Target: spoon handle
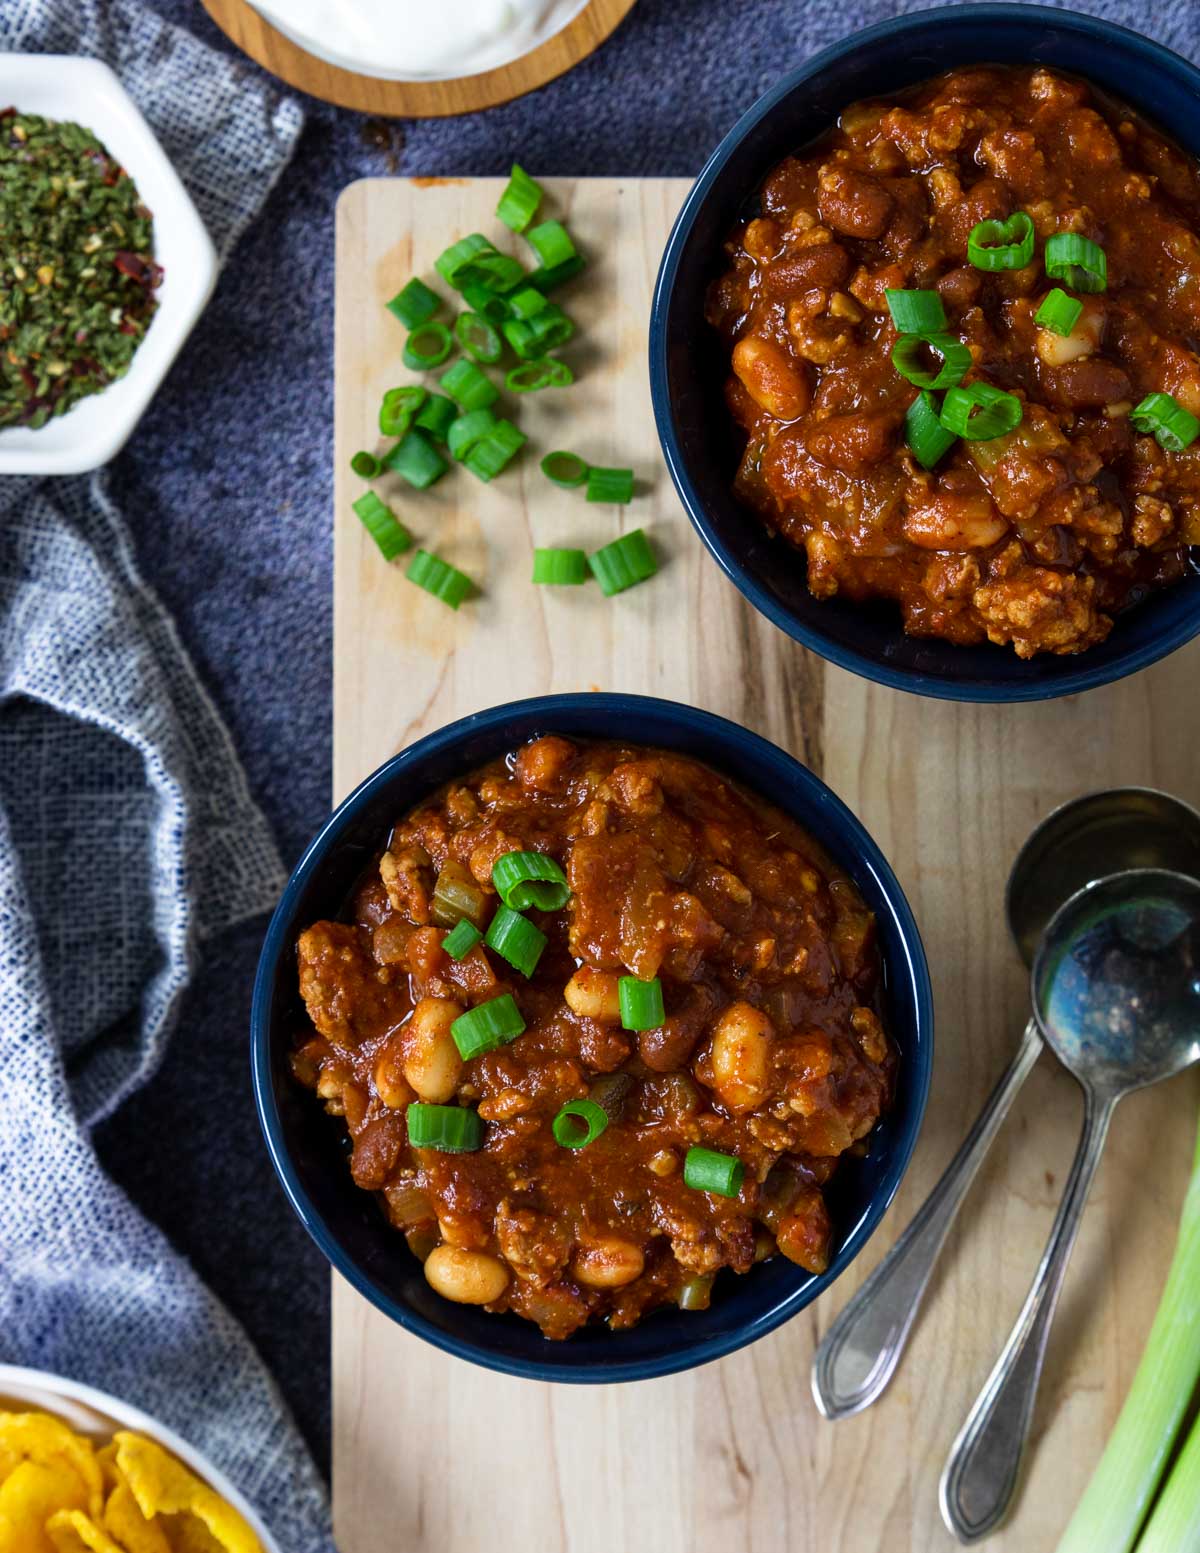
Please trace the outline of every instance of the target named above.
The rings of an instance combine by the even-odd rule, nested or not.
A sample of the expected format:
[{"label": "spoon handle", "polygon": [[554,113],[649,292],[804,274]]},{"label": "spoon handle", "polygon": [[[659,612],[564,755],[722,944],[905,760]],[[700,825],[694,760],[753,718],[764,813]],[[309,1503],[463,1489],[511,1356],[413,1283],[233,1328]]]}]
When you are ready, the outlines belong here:
[{"label": "spoon handle", "polygon": [[1051,1323],[1086,1201],[1101,1157],[1116,1097],[1097,1098],[1088,1090],[1081,1138],[1051,1234],[1026,1301],[1003,1351],[951,1449],[939,1486],[943,1520],[961,1543],[972,1543],[989,1535],[1003,1519],[1013,1496],[1032,1418]]},{"label": "spoon handle", "polygon": [[834,1419],[859,1412],[875,1401],[887,1386],[898,1365],[938,1257],[963,1200],[1015,1098],[1044,1047],[1036,1021],[1030,1020],[1014,1057],[952,1161],[896,1244],[833,1323],[815,1352],[812,1377],[814,1399],[823,1416]]}]

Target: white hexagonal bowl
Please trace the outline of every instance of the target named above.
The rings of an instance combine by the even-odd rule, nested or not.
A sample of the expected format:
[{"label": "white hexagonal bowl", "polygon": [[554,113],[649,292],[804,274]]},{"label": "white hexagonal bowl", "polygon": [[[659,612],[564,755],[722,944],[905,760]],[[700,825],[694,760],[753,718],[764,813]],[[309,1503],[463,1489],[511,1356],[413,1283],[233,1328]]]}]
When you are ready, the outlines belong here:
[{"label": "white hexagonal bowl", "polygon": [[156,1441],[214,1489],[242,1515],[258,1537],[264,1553],[283,1553],[253,1508],[227,1478],[178,1435],[139,1410],[107,1394],[68,1379],[32,1369],[0,1364],[0,1410],[45,1412],[62,1419],[66,1424],[103,1445],[117,1429],[138,1432]]},{"label": "white hexagonal bowl", "polygon": [[89,471],[111,460],[127,442],[212,294],[219,269],[215,249],[184,186],[142,116],[114,73],[98,60],[69,56],[0,53],[0,105],[48,117],[80,123],[91,129],[132,178],[154,218],[155,260],[164,270],[158,309],[125,377],[90,397],[37,431],[15,426],[0,430],[0,474],[63,475]]}]

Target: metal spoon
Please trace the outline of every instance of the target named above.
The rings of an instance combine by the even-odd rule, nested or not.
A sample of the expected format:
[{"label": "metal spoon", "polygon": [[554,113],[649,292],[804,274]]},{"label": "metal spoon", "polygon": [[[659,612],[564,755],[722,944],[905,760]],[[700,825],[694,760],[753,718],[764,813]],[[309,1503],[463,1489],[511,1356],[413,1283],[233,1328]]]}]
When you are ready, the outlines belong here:
[{"label": "metal spoon", "polygon": [[[827,1418],[836,1419],[861,1411],[878,1398],[896,1370],[942,1247],[963,1200],[1019,1090],[1043,1049],[1037,1022],[1031,1018],[1014,1057],[952,1161],[900,1239],[829,1328],[814,1357],[812,1384],[816,1405]],[[1200,877],[1200,814],[1182,802],[1150,788],[1123,788],[1088,794],[1055,809],[1031,834],[1013,864],[1006,893],[1007,918],[1013,941],[1029,966],[1047,923],[1061,905],[1079,889],[1104,876],[1137,867],[1171,868]]]},{"label": "metal spoon", "polygon": [[1085,1111],[1081,1141],[1042,1261],[1010,1339],[954,1444],[939,1487],[943,1518],[961,1542],[974,1542],[989,1534],[1003,1519],[1014,1492],[1031,1421],[1051,1322],[1083,1211],[1117,1102],[1130,1092],[1175,1075],[1200,1059],[1200,881],[1164,870],[1134,870],[1112,876],[1076,893],[1053,917],[1041,941],[1030,978],[1035,1015],[1045,1040],[1084,1089]]}]

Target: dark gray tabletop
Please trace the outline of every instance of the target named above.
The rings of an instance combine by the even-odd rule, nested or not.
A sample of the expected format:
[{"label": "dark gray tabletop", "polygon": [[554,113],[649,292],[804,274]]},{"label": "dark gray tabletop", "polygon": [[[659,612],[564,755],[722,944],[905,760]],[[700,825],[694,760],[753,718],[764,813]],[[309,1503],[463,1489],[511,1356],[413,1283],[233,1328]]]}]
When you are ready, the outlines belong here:
[{"label": "dark gray tabletop", "polygon": [[[328,811],[331,779],[331,533],[333,214],[338,191],[361,175],[502,174],[516,155],[535,174],[680,175],[693,174],[727,128],[764,88],[809,54],[866,24],[922,5],[870,0],[642,0],[611,41],[573,73],[518,103],[461,119],[387,124],[305,99],[309,119],[296,159],[227,266],[212,303],[144,423],[114,468],[114,491],[136,535],[143,573],[163,598],[226,719],[288,862],[293,863]],[[250,1094],[246,1035],[251,984],[263,923],[254,923],[207,946],[168,1058],[156,1079],[103,1128],[98,1141],[106,1166],[146,1212],[162,1225],[249,1330],[277,1377],[318,1457],[327,1466],[329,1438],[329,1273],[325,1262],[290,1212],[261,1145]],[[1187,0],[1152,7],[1133,0],[1076,0],[1075,8],[1110,15],[1183,49],[1195,22]],[[232,49],[195,0],[150,0],[160,12],[219,47]]]}]

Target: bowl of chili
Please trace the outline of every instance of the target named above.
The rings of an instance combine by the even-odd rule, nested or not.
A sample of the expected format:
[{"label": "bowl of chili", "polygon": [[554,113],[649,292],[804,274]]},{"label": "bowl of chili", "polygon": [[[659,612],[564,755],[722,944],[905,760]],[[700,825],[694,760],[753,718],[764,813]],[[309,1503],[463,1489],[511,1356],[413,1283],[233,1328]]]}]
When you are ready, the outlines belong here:
[{"label": "bowl of chili", "polygon": [[[1155,42],[1095,17],[1023,4],[983,4],[924,11],[888,21],[836,44],[785,77],[752,107],[715,150],[685,203],[664,253],[653,305],[650,333],[651,384],[660,439],[677,489],[699,535],[727,576],[764,615],[799,642],[839,665],[885,685],[940,698],[989,703],[1054,698],[1102,685],[1150,665],[1200,633],[1200,573],[1186,522],[1168,586],[1131,586],[1107,622],[1066,645],[1020,657],[1004,634],[950,640],[936,625],[930,634],[906,634],[894,587],[880,586],[869,559],[848,586],[821,578],[827,550],[796,549],[735,492],[735,481],[745,480],[746,436],[730,412],[730,337],[705,321],[715,288],[729,264],[727,242],[764,210],[759,193],[786,157],[803,158],[848,108],[877,98],[892,104],[921,83],[970,66],[1043,67],[1099,89],[1097,101],[1125,104],[1152,128],[1162,124],[1192,163],[1200,154],[1200,127],[1193,109],[1200,91],[1200,70]],[[940,442],[954,443],[948,420],[959,415],[958,434],[966,438],[975,430],[1001,438],[1021,414],[1016,395],[997,392],[987,383],[946,388],[973,371],[960,342],[942,333],[941,311],[933,324],[893,319],[896,330],[932,328],[950,352],[933,363],[941,396],[917,393],[917,407],[939,410],[930,423]],[[1052,275],[1055,266],[1079,280],[1081,294],[1101,283],[1053,244],[1083,247],[1085,261],[1098,245],[1063,231],[1049,239],[1039,230],[1036,249],[1037,289],[1026,301],[1009,291],[1018,315],[1056,335],[1068,335],[1079,315],[1072,299],[1052,290],[1042,306],[1069,309],[1070,317],[1033,316]],[[863,383],[863,400],[896,390],[893,435],[902,444],[909,429],[900,400],[933,376],[902,335],[895,345],[893,383]],[[1011,243],[1014,267],[1028,261],[1021,245],[1034,237],[1028,214],[1017,231],[1018,213],[980,209],[977,215],[1009,217],[980,223],[970,235],[996,250]],[[1116,410],[1167,449],[1173,432],[1161,419],[1137,420],[1152,396]],[[834,472],[849,487],[848,512],[872,476],[870,449],[859,449],[863,462]],[[1101,488],[1096,507],[1132,527],[1133,491],[1114,494]],[[1052,555],[1036,562],[1054,587],[1072,588],[1071,563]],[[813,320],[810,364],[835,345],[833,319]],[[924,522],[915,542],[937,549],[929,534],[935,500],[926,511],[905,519],[904,536]],[[859,295],[851,264],[861,261],[866,245],[851,239],[852,262],[834,281]],[[775,427],[783,444],[807,407],[796,406]],[[1036,434],[1050,418],[1026,404],[1025,433]],[[850,324],[864,309],[855,297],[841,297]],[[919,601],[941,619],[952,617],[942,599]],[[976,596],[1005,604],[1003,581]],[[981,268],[994,268],[1006,261],[998,253],[978,253]],[[941,308],[936,292],[899,292],[901,302],[931,298]],[[793,335],[811,326],[789,312],[786,327]],[[1037,187],[1012,200],[1038,209]],[[920,462],[932,469],[941,450],[927,446]],[[964,450],[1000,448],[1003,442],[964,442]],[[947,545],[939,556],[951,572],[958,563]],[[1168,395],[1158,395],[1172,417],[1181,407]],[[966,460],[952,451],[941,469]],[[875,341],[891,346],[891,337],[878,328]],[[790,301],[803,312],[805,296],[799,291]],[[1121,233],[1126,254],[1137,238]],[[955,329],[961,318],[946,301]],[[898,287],[928,284],[900,278]],[[819,288],[807,296],[827,302]],[[1092,478],[1077,474],[1079,490]],[[1015,376],[1006,386],[1024,387]]]},{"label": "bowl of chili", "polygon": [[[606,1382],[648,1378],[700,1365],[764,1336],[810,1303],[847,1268],[879,1224],[906,1170],[923,1118],[932,1065],[932,996],[924,955],[914,917],[887,862],[858,820],[813,773],[779,749],[734,723],[682,705],[638,696],[596,693],[538,698],[477,713],[423,739],[385,764],[344,801],[300,860],[268,928],[254,991],[251,1038],[254,1093],[267,1147],[288,1199],[320,1249],[357,1290],[399,1324],[449,1353],[500,1371],[545,1381]],[[635,1325],[615,1330],[590,1320],[562,1341],[548,1341],[534,1321],[443,1298],[373,1195],[355,1184],[347,1167],[345,1126],[326,1115],[296,1078],[294,1056],[309,1019],[298,988],[297,941],[320,918],[351,922],[363,880],[399,819],[450,783],[547,734],[579,742],[644,746],[699,761],[795,820],[849,879],[874,917],[880,963],[881,1015],[896,1052],[894,1100],[859,1148],[846,1155],[826,1191],[834,1230],[825,1272],[813,1273],[780,1255],[755,1264],[743,1276],[719,1276],[708,1309],[657,1308]]]},{"label": "bowl of chili", "polygon": [[[146,121],[111,69],[95,59],[55,55],[0,54],[0,157],[5,166],[0,220],[13,259],[0,283],[0,332],[7,358],[0,376],[0,474],[63,475],[87,472],[113,459],[131,436],[208,301],[217,277],[217,254],[191,198]],[[32,267],[19,262],[25,252],[37,255]]]}]

